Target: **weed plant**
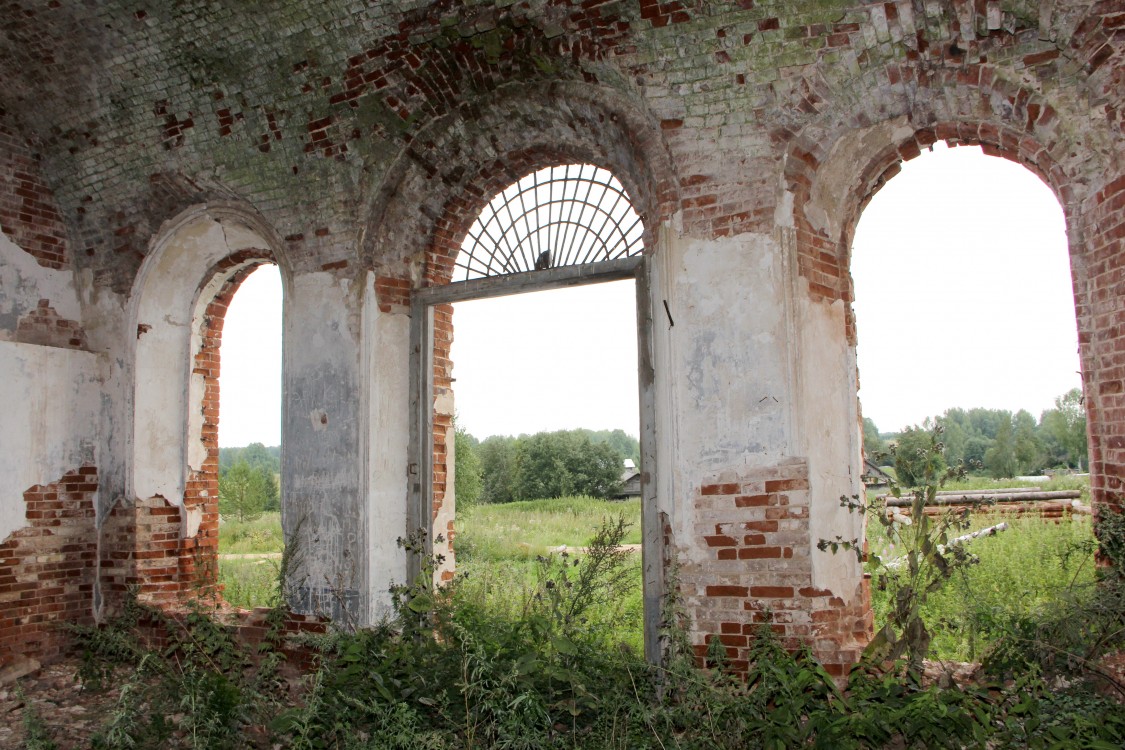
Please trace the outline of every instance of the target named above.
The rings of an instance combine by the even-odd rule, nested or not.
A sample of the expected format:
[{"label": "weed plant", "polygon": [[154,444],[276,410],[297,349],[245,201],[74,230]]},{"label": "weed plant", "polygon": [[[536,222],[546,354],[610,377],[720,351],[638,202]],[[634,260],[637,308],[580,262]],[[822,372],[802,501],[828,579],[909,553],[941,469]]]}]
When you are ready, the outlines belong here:
[{"label": "weed plant", "polygon": [[252,559],[225,559],[220,562],[219,571],[219,579],[223,589],[223,599],[232,606],[248,609],[272,605],[276,593],[279,570],[279,561],[271,559]]},{"label": "weed plant", "polygon": [[[447,750],[659,748],[665,750],[788,748],[1116,748],[1125,743],[1125,716],[1119,707],[1073,681],[1068,687],[1050,686],[1031,669],[1011,683],[961,689],[922,686],[916,676],[861,664],[839,686],[806,650],[786,652],[765,622],[753,642],[747,674],[733,674],[718,648],[700,665],[688,639],[684,609],[674,594],[666,600],[663,613],[666,660],[660,668],[645,663],[639,649],[622,645],[615,629],[630,613],[611,607],[635,585],[635,556],[618,548],[628,529],[622,520],[603,525],[581,555],[548,555],[534,560],[534,571],[503,608],[480,601],[463,577],[436,591],[426,570],[414,586],[395,588],[396,617],[370,629],[339,630],[300,639],[314,665],[299,679],[287,679],[280,625],[285,612],[274,610],[265,640],[252,648],[240,642],[204,608],[173,620],[134,603],[106,627],[73,629],[87,658],[80,676],[91,690],[108,684],[107,673],[122,685],[116,706],[91,744],[96,748],[277,748],[281,750]],[[167,635],[161,646],[145,647],[142,634],[157,621]],[[618,620],[598,621],[592,613],[615,610]],[[669,590],[678,590],[674,565]]]},{"label": "weed plant", "polygon": [[[1058,523],[1033,516],[1020,517],[983,513],[972,516],[971,530],[1007,523],[1007,531],[974,539],[967,547],[979,559],[979,563],[962,569],[939,591],[932,594],[921,610],[932,637],[930,656],[940,660],[978,661],[1020,620],[1045,616],[1078,591],[1092,587],[1095,581],[1092,525],[1089,519],[1079,516]],[[880,526],[870,524],[868,535],[869,548],[883,561],[896,560],[899,552],[887,539]],[[876,622],[885,622],[889,603],[889,591],[873,586],[872,601]]]},{"label": "weed plant", "polygon": [[[371,629],[344,627],[294,640],[282,638],[283,607],[272,610],[264,640],[250,647],[201,605],[174,619],[130,601],[115,620],[99,628],[72,627],[83,663],[78,676],[91,691],[119,684],[117,703],[90,744],[95,748],[275,748],[279,750],[462,750],[659,748],[665,750],[788,748],[1117,748],[1125,746],[1125,711],[1089,688],[1095,656],[1121,641],[1124,584],[1118,572],[1090,573],[1090,526],[1017,521],[1009,535],[974,541],[981,563],[941,578],[945,585],[919,606],[936,648],[965,621],[977,628],[976,644],[995,636],[998,646],[978,647],[994,665],[995,683],[964,688],[924,686],[917,673],[876,659],[862,663],[839,685],[805,649],[787,652],[765,622],[752,642],[747,673],[733,673],[717,640],[702,659],[694,650],[673,564],[661,621],[665,661],[658,667],[644,661],[640,638],[639,556],[620,547],[634,534],[625,518],[605,520],[606,504],[578,500],[497,509],[500,519],[470,515],[458,540],[460,573],[450,585],[434,590],[427,565],[414,585],[394,587],[394,616]],[[494,537],[525,538],[526,516],[545,509],[567,518],[565,537],[546,530],[531,538],[545,549],[565,543],[581,551],[488,554],[500,543],[471,546],[474,521]],[[1047,570],[1083,558],[1063,610],[1055,612],[1040,593],[1015,594],[1016,568]],[[1125,521],[1116,515],[1100,526],[1102,553],[1112,561],[1125,560]],[[48,747],[49,737],[32,714],[25,747]],[[285,659],[295,648],[304,654],[302,673]],[[280,571],[268,601],[282,601]],[[273,563],[238,561],[272,573]],[[576,539],[574,528],[594,529],[591,538]],[[145,636],[156,630],[166,637],[147,646]],[[410,550],[425,549],[416,538],[403,544]],[[1001,608],[1021,598],[1018,614]]]}]

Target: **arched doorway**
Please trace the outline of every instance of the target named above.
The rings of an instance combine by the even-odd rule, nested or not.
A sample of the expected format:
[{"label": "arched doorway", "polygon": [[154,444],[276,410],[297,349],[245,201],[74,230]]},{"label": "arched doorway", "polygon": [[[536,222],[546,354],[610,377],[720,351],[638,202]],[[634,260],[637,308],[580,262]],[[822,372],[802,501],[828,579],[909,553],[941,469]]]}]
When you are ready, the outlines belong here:
[{"label": "arched doorway", "polygon": [[[642,512],[645,602],[645,650],[651,660],[659,658],[657,632],[663,583],[660,543],[660,526],[655,507],[655,406],[651,344],[651,315],[647,260],[644,254],[643,224],[622,184],[608,171],[589,164],[565,164],[534,171],[496,194],[480,212],[455,256],[438,259],[427,271],[437,284],[413,292],[411,311],[411,385],[412,421],[410,466],[414,476],[407,528],[426,530],[432,554],[434,537],[452,532],[453,505],[447,478],[448,447],[453,444],[450,344],[453,333],[451,303],[628,279],[635,280],[637,317],[642,469]],[[421,572],[417,555],[411,562],[411,577]],[[451,561],[452,555],[447,543],[439,552]]]}]

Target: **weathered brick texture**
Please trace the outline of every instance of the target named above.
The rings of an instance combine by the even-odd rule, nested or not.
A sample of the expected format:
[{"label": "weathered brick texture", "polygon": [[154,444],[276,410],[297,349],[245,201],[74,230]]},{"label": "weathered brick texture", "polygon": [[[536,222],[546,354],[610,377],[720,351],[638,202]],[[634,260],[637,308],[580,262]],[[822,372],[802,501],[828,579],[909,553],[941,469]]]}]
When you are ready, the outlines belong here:
[{"label": "weathered brick texture", "polygon": [[[230,303],[241,284],[259,266],[272,260],[264,250],[247,250],[225,257],[207,275],[226,279],[204,309],[199,325],[199,346],[193,358],[193,374],[203,378],[202,399],[194,406],[202,411],[201,436],[207,454],[201,466],[189,472],[185,489],[183,510],[159,497],[139,499],[132,503],[119,502],[103,525],[101,568],[102,591],[110,608],[118,605],[127,588],[135,587],[142,602],[171,606],[192,597],[218,595],[218,455],[220,349],[225,316]],[[199,525],[194,535],[186,536],[189,514],[198,513]]]},{"label": "weathered brick texture", "polygon": [[13,126],[6,112],[0,107],[0,230],[42,265],[51,268],[62,268],[68,263],[67,232],[52,192],[41,173],[39,159],[31,152],[26,141]]},{"label": "weathered brick texture", "polygon": [[801,461],[744,473],[735,481],[703,483],[693,502],[693,540],[678,540],[677,556],[680,566],[680,592],[693,622],[694,649],[702,664],[712,638],[720,640],[734,670],[744,670],[748,663],[746,655],[756,629],[768,622],[787,648],[794,649],[808,643],[829,671],[839,676],[853,663],[873,632],[868,586],[862,585],[857,591],[835,592],[813,586],[809,524],[810,498],[807,468]]},{"label": "weathered brick texture", "polygon": [[62,622],[92,621],[93,591],[97,568],[97,535],[94,523],[98,473],[95,466],[84,466],[66,474],[51,484],[34,486],[23,492],[28,525],[12,534],[0,544],[0,664],[15,656],[49,658],[58,655],[65,644],[65,635],[58,626]]},{"label": "weathered brick texture", "polygon": [[1089,213],[1090,246],[1075,283],[1080,345],[1083,353],[1084,390],[1088,415],[1091,483],[1095,502],[1125,509],[1125,325],[1125,311],[1122,306],[1125,277],[1125,175],[1111,182],[1093,196]]},{"label": "weathered brick texture", "polygon": [[[908,160],[936,141],[975,145],[1024,165],[1051,185],[1066,214],[1079,330],[1096,503],[1125,504],[1125,396],[1122,327],[1125,58],[1125,16],[1118,1],[1000,2],[981,0],[818,1],[580,0],[389,2],[326,0],[266,4],[78,2],[8,1],[0,34],[0,229],[44,267],[74,270],[75,287],[92,320],[62,321],[49,298],[10,326],[20,340],[76,348],[117,339],[108,311],[126,309],[137,272],[164,222],[202,203],[250,205],[280,239],[289,274],[329,271],[343,284],[356,284],[371,271],[380,312],[406,313],[412,288],[447,283],[459,243],[490,196],[537,168],[568,162],[597,163],[620,178],[645,220],[645,251],[744,236],[747,247],[777,242],[803,290],[793,315],[852,300],[849,253],[855,224],[870,197]],[[806,638],[833,664],[844,664],[869,626],[864,592],[818,592],[810,585],[809,494],[802,471],[791,468],[704,485],[695,497],[693,537],[682,541],[699,647],[715,635],[742,661],[749,630],[768,607],[785,639]],[[200,534],[181,542],[179,510],[158,499],[117,505],[104,521],[100,564],[107,593],[135,583],[155,602],[213,586],[217,348],[224,298],[212,302],[203,348],[191,364],[205,379],[203,435],[208,457],[187,487],[187,505],[204,513]],[[452,311],[438,309],[433,379],[439,396],[451,388]],[[448,415],[440,414],[434,443],[434,513],[446,500]],[[105,452],[125,464],[121,433],[107,426]],[[848,310],[840,337],[854,345],[860,335]]]}]

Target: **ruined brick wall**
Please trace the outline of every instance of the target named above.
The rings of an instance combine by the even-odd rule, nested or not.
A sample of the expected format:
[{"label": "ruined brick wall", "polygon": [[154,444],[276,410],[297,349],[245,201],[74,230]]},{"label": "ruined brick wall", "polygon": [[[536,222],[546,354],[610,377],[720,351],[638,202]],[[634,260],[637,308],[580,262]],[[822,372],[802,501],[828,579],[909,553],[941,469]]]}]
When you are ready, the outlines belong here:
[{"label": "ruined brick wall", "polygon": [[260,265],[271,261],[268,253],[260,250],[244,250],[226,257],[209,270],[202,286],[205,291],[211,278],[219,284],[210,299],[199,300],[199,316],[193,322],[198,334],[198,344],[191,361],[191,373],[201,380],[200,398],[188,406],[199,413],[198,435],[188,435],[188,441],[199,440],[205,449],[200,466],[188,466],[182,507],[158,496],[117,502],[102,527],[101,588],[109,612],[120,605],[122,595],[131,586],[143,602],[161,605],[174,605],[193,597],[218,595],[218,439],[222,329],[229,304],[243,281]]},{"label": "ruined brick wall", "polygon": [[[788,391],[793,400],[759,400],[754,381],[811,383],[828,371],[850,377],[857,332],[850,311],[849,251],[855,223],[867,200],[908,159],[936,140],[977,144],[1026,166],[1051,184],[1067,216],[1088,412],[1095,500],[1120,503],[1125,477],[1125,392],[1119,356],[1125,43],[1120,3],[1101,1],[890,0],[886,2],[576,2],[297,2],[266,8],[190,3],[145,8],[115,0],[94,4],[13,1],[0,37],[0,225],[45,272],[73,266],[76,292],[100,310],[88,320],[50,293],[25,293],[9,328],[42,345],[105,350],[112,361],[129,359],[117,315],[162,224],[190,206],[222,200],[252,205],[281,238],[294,275],[330,274],[341,291],[332,322],[346,328],[356,319],[354,290],[372,273],[379,312],[404,314],[411,288],[439,283],[477,209],[495,192],[538,167],[565,162],[594,162],[620,178],[646,221],[645,249],[663,266],[658,299],[678,315],[676,330],[659,329],[658,345],[672,351],[657,376],[665,385],[695,360],[723,364],[722,353],[707,344],[718,328],[747,352],[764,332],[775,369],[749,361],[715,377],[727,390],[705,394],[724,408],[708,426],[693,425],[693,383],[668,385],[665,424],[697,428],[674,447],[661,495],[676,553],[693,566],[689,586],[697,646],[717,634],[740,659],[747,629],[767,603],[785,637],[813,639],[832,664],[843,664],[865,626],[865,593],[819,586],[814,542],[851,461],[820,435],[853,431],[859,410],[837,398],[830,413],[809,408],[814,392]],[[137,549],[136,536],[170,544],[182,521],[173,507],[119,504],[105,520],[102,568],[111,586],[144,581],[178,591],[189,564],[178,549]],[[738,277],[725,292],[744,306],[773,293],[788,317],[762,333],[756,320],[699,314],[716,285]],[[434,380],[440,392],[449,387],[448,345],[452,322],[439,310]],[[120,465],[128,448],[110,424],[105,447]],[[444,445],[435,444],[435,503],[442,502]],[[106,496],[122,495],[120,472],[103,471]],[[192,482],[193,508],[212,485],[201,475]],[[340,470],[321,454],[316,470],[355,476],[360,469]],[[808,487],[769,491],[757,483],[807,481]],[[335,351],[333,377],[358,359]],[[112,382],[103,395],[112,403],[131,385]],[[718,268],[708,287],[684,278]],[[754,262],[773,273],[764,281],[746,270]],[[310,382],[322,375],[315,362],[304,364]],[[326,403],[334,417],[350,405]]]},{"label": "ruined brick wall", "polygon": [[1125,277],[1125,177],[1119,177],[1096,193],[1088,202],[1090,252],[1083,258],[1082,273],[1076,274],[1075,293],[1089,429],[1089,448],[1091,487],[1095,503],[1125,509],[1125,330],[1122,326],[1122,287]]},{"label": "ruined brick wall", "polygon": [[744,670],[755,630],[767,623],[790,650],[810,643],[825,666],[833,675],[842,675],[855,662],[873,631],[868,586],[846,601],[834,592],[815,586],[811,575],[809,535],[810,498],[807,466],[800,462],[792,462],[703,484],[694,498],[692,510],[695,539],[681,541],[679,563],[680,591],[686,605],[694,614],[693,646],[701,664],[714,638],[721,643],[733,669]]},{"label": "ruined brick wall", "polygon": [[0,544],[0,663],[6,663],[15,656],[49,658],[59,655],[66,642],[66,635],[58,626],[63,622],[91,622],[93,617],[93,591],[97,568],[97,533],[95,527],[95,496],[98,486],[97,467],[84,465],[49,484],[32,486],[24,494],[28,526],[12,534]]}]

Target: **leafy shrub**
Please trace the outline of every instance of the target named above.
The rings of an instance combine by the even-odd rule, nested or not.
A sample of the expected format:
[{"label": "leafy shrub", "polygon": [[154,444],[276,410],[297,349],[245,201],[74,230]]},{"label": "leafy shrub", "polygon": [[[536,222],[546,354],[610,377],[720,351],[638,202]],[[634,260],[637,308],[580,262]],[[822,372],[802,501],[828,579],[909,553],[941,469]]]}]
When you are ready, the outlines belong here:
[{"label": "leafy shrub", "polygon": [[[500,608],[475,596],[463,577],[444,589],[434,589],[427,569],[409,586],[394,589],[395,617],[374,628],[334,630],[300,639],[315,661],[294,695],[280,676],[283,610],[274,610],[266,638],[254,649],[240,643],[208,610],[198,608],[175,620],[133,604],[120,618],[101,628],[75,629],[80,647],[105,664],[94,676],[131,671],[93,747],[352,749],[566,748],[573,750],[616,748],[694,749],[948,747],[1120,747],[1125,739],[1125,714],[1080,684],[1048,686],[1033,667],[1014,682],[977,688],[925,687],[915,674],[882,670],[876,662],[858,666],[839,686],[805,648],[790,654],[765,622],[754,636],[746,674],[732,674],[719,643],[700,668],[683,625],[673,567],[664,613],[665,664],[647,665],[638,649],[620,646],[616,628],[627,614],[613,605],[627,598],[636,561],[618,548],[627,526],[619,519],[602,527],[584,553],[535,558],[527,583]],[[141,647],[141,622],[161,619],[169,642],[160,649]]]}]

